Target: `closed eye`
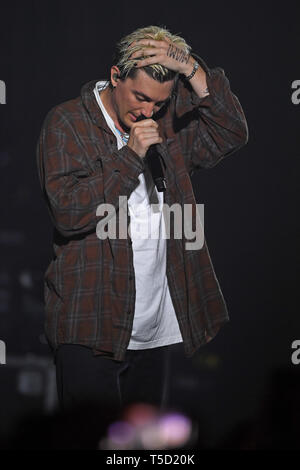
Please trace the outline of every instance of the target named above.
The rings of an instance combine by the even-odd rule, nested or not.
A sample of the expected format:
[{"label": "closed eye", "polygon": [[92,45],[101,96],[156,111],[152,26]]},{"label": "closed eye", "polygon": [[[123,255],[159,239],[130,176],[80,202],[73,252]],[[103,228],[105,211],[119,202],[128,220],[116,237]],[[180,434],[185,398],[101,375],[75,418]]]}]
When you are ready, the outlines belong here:
[{"label": "closed eye", "polygon": [[[141,97],[136,95],[136,99],[140,102],[151,102],[151,100],[149,99],[145,99],[147,98]],[[166,100],[161,102],[157,102],[155,105],[155,106],[160,107],[168,102],[170,98],[169,98]]]}]

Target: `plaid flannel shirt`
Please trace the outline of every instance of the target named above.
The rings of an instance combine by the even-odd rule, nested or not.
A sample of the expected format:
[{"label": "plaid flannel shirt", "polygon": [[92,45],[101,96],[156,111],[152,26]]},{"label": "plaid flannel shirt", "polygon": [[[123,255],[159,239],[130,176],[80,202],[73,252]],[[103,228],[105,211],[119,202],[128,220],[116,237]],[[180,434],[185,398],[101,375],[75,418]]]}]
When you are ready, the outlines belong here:
[{"label": "plaid flannel shirt", "polygon": [[[119,196],[129,196],[139,183],[138,175],[145,170],[145,161],[126,145],[118,151],[115,137],[108,126],[94,96],[93,89],[98,79],[83,85],[80,96],[57,106],[48,113],[43,124],[37,150],[37,161],[40,183],[54,225],[53,242],[53,257],[45,274],[44,292],[45,306],[45,332],[49,345],[55,351],[59,344],[68,343],[85,345],[105,357],[123,361],[131,335],[135,304],[135,278],[131,237],[99,239],[95,230],[100,219],[96,214],[97,208],[102,203],[112,204],[118,212]],[[222,68],[211,69],[201,60],[201,65],[206,70],[209,95],[203,98],[198,97],[188,82],[182,76],[178,80],[174,96],[157,117],[163,143],[158,145],[162,160],[167,187],[163,201],[170,206],[175,203],[196,205],[190,176],[196,169],[211,168],[222,159],[236,151],[248,141],[248,129],[244,114],[238,99],[231,91],[229,82]],[[214,271],[206,243],[199,250],[187,250],[185,235],[180,239],[174,238],[171,220],[170,237],[167,241],[167,265],[166,272],[170,293],[182,336],[186,357],[192,356],[199,347],[215,336],[222,325],[229,320],[226,304]]]}]

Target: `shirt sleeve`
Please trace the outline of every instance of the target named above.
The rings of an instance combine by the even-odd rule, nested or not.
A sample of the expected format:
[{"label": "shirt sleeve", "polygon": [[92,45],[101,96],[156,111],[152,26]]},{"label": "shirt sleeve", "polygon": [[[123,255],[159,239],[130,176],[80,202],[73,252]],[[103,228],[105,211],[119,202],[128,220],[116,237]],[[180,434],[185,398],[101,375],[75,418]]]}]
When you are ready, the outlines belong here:
[{"label": "shirt sleeve", "polygon": [[138,177],[140,173],[144,171],[144,162],[133,150],[126,146],[119,150],[115,149],[103,156],[98,156],[92,160],[88,155],[84,155],[85,151],[80,143],[79,130],[75,119],[71,119],[62,107],[55,107],[47,116],[43,125],[37,147],[37,162],[39,179],[52,221],[59,232],[65,237],[70,237],[95,230],[100,217],[95,214],[100,203],[112,204],[117,211],[119,203],[119,196],[129,196],[139,182]]},{"label": "shirt sleeve", "polygon": [[183,79],[179,80],[175,98],[174,119],[174,124],[177,131],[188,171],[191,175],[197,169],[213,167],[226,156],[230,155],[247,143],[248,139],[248,128],[245,116],[239,100],[231,91],[229,81],[223,69],[219,67],[210,70],[202,59],[200,63],[206,72],[209,95],[201,98],[196,94],[189,83]]}]

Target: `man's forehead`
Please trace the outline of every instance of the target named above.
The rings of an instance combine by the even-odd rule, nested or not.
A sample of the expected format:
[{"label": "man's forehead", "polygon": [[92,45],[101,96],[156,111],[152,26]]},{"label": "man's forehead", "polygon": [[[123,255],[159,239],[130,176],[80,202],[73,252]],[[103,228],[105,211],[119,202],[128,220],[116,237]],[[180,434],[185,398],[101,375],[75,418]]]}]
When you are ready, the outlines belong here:
[{"label": "man's forehead", "polygon": [[140,70],[138,74],[132,79],[131,84],[132,89],[137,92],[154,101],[163,101],[169,98],[174,84],[174,80],[170,80],[166,82],[161,83],[151,77],[144,72]]}]

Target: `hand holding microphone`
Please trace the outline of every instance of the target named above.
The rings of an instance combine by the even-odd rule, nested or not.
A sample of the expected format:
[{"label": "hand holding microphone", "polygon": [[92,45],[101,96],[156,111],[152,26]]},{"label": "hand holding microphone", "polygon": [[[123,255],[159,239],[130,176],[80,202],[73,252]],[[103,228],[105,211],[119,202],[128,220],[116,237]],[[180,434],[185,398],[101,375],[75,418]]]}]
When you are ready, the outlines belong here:
[{"label": "hand holding microphone", "polygon": [[144,158],[150,146],[154,144],[161,143],[162,139],[159,134],[158,129],[158,124],[152,119],[148,119],[141,115],[137,118],[137,122],[133,123],[130,132],[130,136],[127,145],[133,150],[142,158]]},{"label": "hand holding microphone", "polygon": [[131,126],[130,135],[127,145],[133,150],[142,158],[146,157],[145,159],[149,167],[154,182],[158,191],[163,193],[166,189],[166,186],[159,153],[158,152],[156,144],[161,143],[162,139],[159,134],[158,129],[158,125],[153,119],[147,119],[142,115],[137,118],[137,122]]}]

